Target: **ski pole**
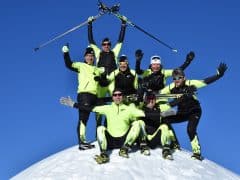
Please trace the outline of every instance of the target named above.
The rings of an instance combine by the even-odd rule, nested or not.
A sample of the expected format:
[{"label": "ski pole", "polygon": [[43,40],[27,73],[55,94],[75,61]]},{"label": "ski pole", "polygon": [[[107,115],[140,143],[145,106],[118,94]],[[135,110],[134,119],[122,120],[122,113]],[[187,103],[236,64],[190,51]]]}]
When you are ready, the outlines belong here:
[{"label": "ski pole", "polygon": [[[43,47],[44,47],[60,38],[61,38],[66,35],[85,25],[89,22],[88,21],[87,19],[86,21],[74,27],[63,33],[44,43],[35,48],[34,47],[34,51],[36,51]],[[95,20],[99,18],[100,17],[105,14],[105,13],[101,11],[100,13],[95,16],[93,16],[93,20]]]},{"label": "ski pole", "polygon": [[[144,33],[155,40],[171,50],[172,51],[176,53],[177,53],[177,49],[175,49],[159,39],[153,35],[146,31],[142,28],[131,22],[132,21],[127,20],[126,22],[130,25]],[[123,20],[123,15],[120,14],[115,12],[111,12],[111,14],[112,14],[122,20]]]}]

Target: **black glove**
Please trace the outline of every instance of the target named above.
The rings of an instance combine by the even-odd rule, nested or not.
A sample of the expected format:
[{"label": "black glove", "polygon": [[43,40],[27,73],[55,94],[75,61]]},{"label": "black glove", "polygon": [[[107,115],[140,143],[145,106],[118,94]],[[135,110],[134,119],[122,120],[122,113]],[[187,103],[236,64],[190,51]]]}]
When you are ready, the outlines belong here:
[{"label": "black glove", "polygon": [[95,75],[94,80],[100,83],[98,84],[103,87],[105,87],[109,85],[111,83],[107,80],[106,75],[104,72],[103,74],[101,74],[100,76],[96,76]]},{"label": "black glove", "polygon": [[100,79],[100,76],[95,76],[94,79],[96,81],[100,81],[101,77]]},{"label": "black glove", "polygon": [[217,75],[220,77],[222,77],[227,69],[228,68],[226,64],[224,63],[220,63],[217,69]]},{"label": "black glove", "polygon": [[187,94],[185,95],[190,96],[194,94],[197,90],[196,86],[192,85],[190,86],[189,86],[184,90],[184,94]]},{"label": "black glove", "polygon": [[194,58],[195,57],[195,53],[192,51],[191,51],[187,54],[186,59],[186,60],[191,62]]},{"label": "black glove", "polygon": [[135,52],[135,55],[136,61],[141,61],[144,54],[141,49],[137,49]]}]

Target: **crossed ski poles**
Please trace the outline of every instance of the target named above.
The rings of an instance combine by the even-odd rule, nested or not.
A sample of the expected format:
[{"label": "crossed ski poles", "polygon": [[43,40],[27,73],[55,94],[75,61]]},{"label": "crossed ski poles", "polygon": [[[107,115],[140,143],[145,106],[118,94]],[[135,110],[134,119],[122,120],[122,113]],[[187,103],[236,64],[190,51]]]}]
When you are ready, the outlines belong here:
[{"label": "crossed ski poles", "polygon": [[[99,0],[98,3],[100,13],[95,16],[93,16],[93,20],[97,20],[99,18],[103,15],[109,13],[107,14],[111,14],[115,16],[121,20],[125,20],[122,18],[125,17],[118,12],[119,10],[120,4],[115,5],[110,8],[104,4]],[[39,49],[44,47],[57,40],[70,33],[87,24],[88,24],[88,20],[87,20],[82,23],[57,36],[51,39],[35,48],[34,47],[34,51],[38,51]],[[142,28],[138,26],[132,22],[128,20],[126,20],[126,23],[135,28],[139,30],[150,37],[166,47],[171,50],[171,51],[176,53],[177,51],[177,50],[173,48],[166,43],[162,41],[153,35],[146,31]]]}]

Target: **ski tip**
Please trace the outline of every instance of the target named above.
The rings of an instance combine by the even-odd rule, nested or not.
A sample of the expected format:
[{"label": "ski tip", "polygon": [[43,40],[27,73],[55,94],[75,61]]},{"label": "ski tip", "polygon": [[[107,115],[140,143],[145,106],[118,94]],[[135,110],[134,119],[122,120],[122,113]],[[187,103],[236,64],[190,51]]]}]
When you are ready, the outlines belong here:
[{"label": "ski tip", "polygon": [[176,53],[179,51],[176,49],[172,49],[173,52]]}]

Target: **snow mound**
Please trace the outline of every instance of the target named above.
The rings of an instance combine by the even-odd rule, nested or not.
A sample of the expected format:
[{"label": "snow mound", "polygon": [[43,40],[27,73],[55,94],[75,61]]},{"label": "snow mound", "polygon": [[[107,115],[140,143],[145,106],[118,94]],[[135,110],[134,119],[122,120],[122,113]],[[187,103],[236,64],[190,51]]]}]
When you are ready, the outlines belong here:
[{"label": "snow mound", "polygon": [[16,180],[22,179],[23,180],[50,180],[54,179],[59,180],[67,180],[65,179],[78,180],[115,180],[119,179],[124,180],[152,180],[156,179],[167,180],[219,180],[223,179],[230,180],[240,180],[240,176],[224,168],[209,160],[205,159],[201,162],[201,161],[191,159],[191,153],[184,150],[178,151],[173,154],[173,161],[163,159],[161,155],[162,150],[159,148],[151,150],[151,156],[145,156],[141,154],[139,150],[134,152],[129,153],[130,158],[126,159],[118,156],[118,149],[112,151],[110,155],[110,163],[99,165],[95,162],[94,157],[99,151],[97,143],[95,142],[96,148],[90,150],[80,151],[78,150],[78,146],[74,146],[51,156],[33,165],[11,179]]}]

